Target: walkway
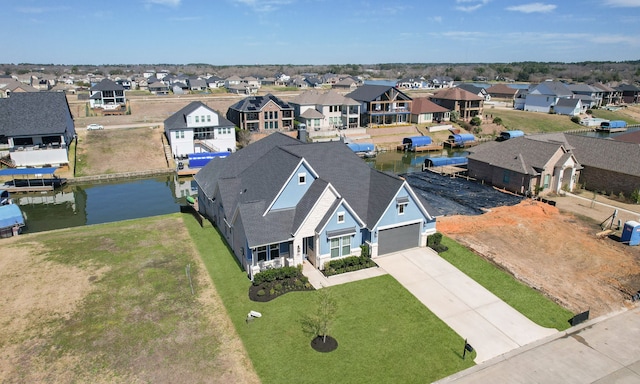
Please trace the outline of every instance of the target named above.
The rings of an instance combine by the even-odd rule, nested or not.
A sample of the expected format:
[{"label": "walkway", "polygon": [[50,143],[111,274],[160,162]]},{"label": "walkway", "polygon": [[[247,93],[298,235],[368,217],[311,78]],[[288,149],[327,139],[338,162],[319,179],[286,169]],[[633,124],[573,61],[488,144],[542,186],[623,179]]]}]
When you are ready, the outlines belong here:
[{"label": "walkway", "polygon": [[574,384],[591,383],[640,383],[640,307],[611,316],[598,318],[559,333],[555,336],[511,352],[495,359],[452,375],[437,382],[441,384],[492,383],[516,383],[527,384],[550,383]]},{"label": "walkway", "polygon": [[303,274],[310,279],[309,281],[315,289],[319,289],[326,287],[343,284],[368,278],[375,277],[387,274],[387,272],[381,268],[369,268],[357,271],[345,273],[333,276],[327,277],[319,270],[314,267],[310,262],[305,260],[303,264]]},{"label": "walkway", "polygon": [[538,326],[463,273],[440,257],[431,248],[418,248],[396,253],[375,259],[376,263],[390,274],[436,315],[473,346],[477,353],[475,362],[479,364],[525,345],[557,333],[556,329],[549,329]]}]

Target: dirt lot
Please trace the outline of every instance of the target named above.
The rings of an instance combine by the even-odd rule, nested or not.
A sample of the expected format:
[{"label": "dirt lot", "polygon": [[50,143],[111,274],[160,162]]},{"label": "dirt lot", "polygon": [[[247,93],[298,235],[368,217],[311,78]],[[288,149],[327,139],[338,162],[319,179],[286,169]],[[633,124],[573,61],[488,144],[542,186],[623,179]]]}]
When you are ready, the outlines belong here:
[{"label": "dirt lot", "polygon": [[[472,249],[479,254],[509,271],[523,282],[538,289],[575,313],[590,310],[591,318],[615,311],[630,305],[630,295],[640,289],[640,250],[636,247],[630,247],[610,238],[599,238],[594,235],[600,231],[599,224],[613,212],[612,208],[596,204],[592,209],[589,201],[565,197],[557,198],[559,208],[544,203],[527,200],[514,207],[501,207],[479,216],[454,216],[439,218],[438,230]],[[568,209],[592,218],[586,220],[568,212]],[[638,215],[624,213],[623,217],[638,219]]]}]

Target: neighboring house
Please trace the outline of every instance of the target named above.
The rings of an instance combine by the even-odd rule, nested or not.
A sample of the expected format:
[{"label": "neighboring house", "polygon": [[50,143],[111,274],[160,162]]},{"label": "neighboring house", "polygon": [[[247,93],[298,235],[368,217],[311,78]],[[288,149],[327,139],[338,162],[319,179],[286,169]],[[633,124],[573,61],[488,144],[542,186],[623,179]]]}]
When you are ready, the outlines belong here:
[{"label": "neighboring house", "polygon": [[349,90],[353,91],[354,90],[358,87],[358,81],[355,79],[351,77],[345,77],[332,85],[332,88],[336,89]]},{"label": "neighboring house", "polygon": [[561,143],[571,150],[575,157],[584,168],[581,172],[579,182],[586,190],[604,192],[617,195],[621,193],[629,197],[640,185],[640,146],[636,143],[570,134],[557,133],[553,134],[531,135],[537,140],[543,140],[555,143]]},{"label": "neighboring house", "polygon": [[461,83],[456,86],[456,87],[467,91],[483,98],[485,102],[487,102],[491,100],[491,96],[487,91],[485,88],[479,87],[472,84],[466,83]]},{"label": "neighboring house", "polygon": [[234,124],[223,117],[200,101],[194,101],[172,115],[164,121],[165,134],[169,141],[174,158],[182,158],[190,154],[202,152],[212,152],[235,151],[236,145]]},{"label": "neighboring house", "polygon": [[626,84],[622,84],[616,88],[621,94],[622,102],[629,104],[634,104],[640,102],[640,88],[634,85]]},{"label": "neighboring house", "polygon": [[437,76],[431,78],[427,80],[427,88],[433,89],[448,88],[453,87],[454,85],[454,79],[448,76]]},{"label": "neighboring house", "polygon": [[65,94],[61,92],[26,92],[22,93],[13,93],[10,98],[0,99],[0,142],[8,143],[11,160],[16,167],[30,167],[57,166],[69,163],[68,152],[68,146],[75,137],[75,131],[73,119]]},{"label": "neighboring house", "polygon": [[229,88],[234,86],[238,86],[242,83],[242,79],[239,77],[235,75],[234,75],[225,79],[224,84],[225,88]]},{"label": "neighboring house", "polygon": [[563,98],[559,99],[553,108],[553,112],[558,114],[572,116],[576,116],[585,111],[586,109],[583,104],[581,98],[575,97],[577,98]]},{"label": "neighboring house", "polygon": [[410,89],[418,89],[423,88],[423,82],[421,79],[409,78],[404,78],[397,81],[395,87],[401,89],[399,88]]},{"label": "neighboring house", "polygon": [[593,83],[592,86],[600,90],[602,94],[602,106],[616,105],[621,103],[622,97],[622,93],[614,88],[604,84],[600,83]]},{"label": "neighboring house", "polygon": [[188,79],[187,82],[188,82],[189,90],[192,91],[204,91],[208,88],[206,80],[202,79]]},{"label": "neighboring house", "polygon": [[581,84],[572,84],[566,85],[573,93],[576,97],[580,98],[585,109],[600,108],[603,104],[603,92],[602,90],[591,85],[585,84],[579,83]]},{"label": "neighboring house", "polygon": [[450,120],[450,111],[446,108],[434,103],[426,97],[421,97],[419,98],[414,98],[411,107],[411,123],[418,124],[448,121]]},{"label": "neighboring house", "polygon": [[258,132],[266,132],[282,130],[292,130],[294,126],[294,107],[271,94],[262,96],[250,96],[236,103],[229,107],[226,115],[227,119],[243,130]]},{"label": "neighboring house", "polygon": [[165,83],[158,81],[157,81],[148,85],[148,89],[152,94],[157,95],[168,95],[169,93],[169,87]]},{"label": "neighboring house", "polygon": [[277,133],[268,136],[223,159],[213,159],[194,177],[198,187],[199,212],[209,219],[217,227],[236,257],[251,279],[260,271],[285,266],[298,266],[308,259],[317,269],[323,269],[328,261],[361,254],[361,246],[367,244],[373,258],[394,252],[426,245],[426,237],[436,231],[436,223],[427,204],[403,179],[371,168],[340,141],[305,144],[283,134]]},{"label": "neighboring house", "polygon": [[526,111],[549,113],[553,111],[559,99],[566,98],[564,99],[573,98],[573,93],[564,83],[556,81],[546,81],[539,84],[530,90],[526,96],[523,108]]},{"label": "neighboring house", "polygon": [[242,84],[243,82],[247,87],[251,88],[255,88],[259,89],[261,86],[261,82],[257,78],[252,76],[248,76],[248,77],[243,78]]},{"label": "neighboring house", "polygon": [[513,100],[517,92],[517,89],[510,87],[505,84],[496,84],[486,89],[486,91],[492,98],[499,99]]},{"label": "neighboring house", "polygon": [[208,87],[212,89],[224,87],[225,80],[219,77],[215,76],[210,76],[210,77],[206,79],[207,85]]},{"label": "neighboring house", "polygon": [[573,190],[576,186],[582,167],[573,154],[561,143],[535,140],[527,136],[523,136],[500,142],[495,141],[484,143],[470,149],[471,153],[468,157],[468,172],[469,176],[494,186],[519,194],[535,194],[551,192],[558,192],[562,189]]},{"label": "neighboring house", "polygon": [[104,108],[107,106],[124,106],[126,102],[125,90],[123,86],[108,79],[104,79],[90,88],[90,108]]},{"label": "neighboring house", "polygon": [[294,98],[290,102],[294,109],[294,115],[299,122],[306,124],[308,129],[321,130],[347,128],[356,128],[360,127],[360,103],[350,98],[341,95],[334,91],[321,92],[316,90],[310,90],[302,93]]},{"label": "neighboring house", "polygon": [[13,93],[34,92],[38,92],[38,90],[29,85],[25,84],[14,79],[2,78],[4,79],[0,79],[0,98],[5,98],[9,97]]},{"label": "neighboring house", "polygon": [[360,103],[361,124],[365,126],[378,125],[386,125],[405,124],[409,123],[410,119],[412,99],[407,95],[394,87],[382,85],[369,85],[368,84],[360,87],[345,96],[355,100]]},{"label": "neighboring house", "polygon": [[527,94],[528,96],[529,90],[527,89],[518,89],[515,95],[513,107],[516,110],[524,110]]},{"label": "neighboring house", "polygon": [[457,87],[453,87],[438,91],[431,97],[431,101],[449,110],[458,112],[461,119],[469,120],[477,115],[482,119],[484,98],[476,95],[463,89]]}]

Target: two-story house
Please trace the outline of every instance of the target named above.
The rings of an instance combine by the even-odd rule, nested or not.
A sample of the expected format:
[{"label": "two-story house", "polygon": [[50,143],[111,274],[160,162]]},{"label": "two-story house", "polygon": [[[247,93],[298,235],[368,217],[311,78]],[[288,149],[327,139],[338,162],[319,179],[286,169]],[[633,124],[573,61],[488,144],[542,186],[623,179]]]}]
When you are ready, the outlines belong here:
[{"label": "two-story house", "polygon": [[289,103],[285,102],[271,94],[261,96],[250,96],[236,103],[229,107],[226,115],[227,119],[243,130],[258,132],[271,132],[281,130],[292,130],[294,126],[294,109]]},{"label": "two-story house", "polygon": [[436,221],[424,199],[403,179],[371,168],[342,142],[304,143],[280,133],[274,133],[224,158],[212,159],[195,177],[198,188],[198,211],[217,226],[232,251],[250,278],[262,270],[286,266],[298,266],[307,260],[319,269],[323,269],[328,261],[362,253],[361,245],[367,245],[373,258],[394,252],[426,245],[427,236],[435,232]]},{"label": "two-story house", "polygon": [[109,79],[102,79],[101,81],[90,88],[90,108],[99,108],[120,107],[126,105],[125,88],[121,85],[116,83]]},{"label": "two-story house", "polygon": [[431,101],[449,110],[458,112],[461,119],[468,120],[476,116],[482,117],[483,112],[484,98],[463,89],[456,87],[443,89],[437,92],[431,97]]},{"label": "two-story house", "polygon": [[164,122],[164,127],[174,158],[183,158],[190,154],[202,152],[214,152],[235,151],[236,146],[235,129],[234,124],[223,117],[200,101],[194,101],[170,116]]},{"label": "two-story house", "polygon": [[11,161],[17,167],[30,167],[59,166],[69,163],[68,152],[68,146],[75,137],[75,131],[73,119],[65,94],[61,92],[19,92],[13,94],[8,98],[0,99],[0,142],[8,143]]},{"label": "two-story house", "polygon": [[316,90],[310,90],[302,93],[289,102],[294,108],[294,113],[298,122],[306,124],[307,129],[320,130],[338,129],[349,128],[358,128],[360,125],[360,103],[350,98],[341,95],[334,91],[321,92]]},{"label": "two-story house", "polygon": [[366,84],[349,93],[345,96],[360,102],[361,124],[370,126],[383,125],[407,124],[410,120],[412,99],[407,95],[394,87],[383,85],[374,85]]}]

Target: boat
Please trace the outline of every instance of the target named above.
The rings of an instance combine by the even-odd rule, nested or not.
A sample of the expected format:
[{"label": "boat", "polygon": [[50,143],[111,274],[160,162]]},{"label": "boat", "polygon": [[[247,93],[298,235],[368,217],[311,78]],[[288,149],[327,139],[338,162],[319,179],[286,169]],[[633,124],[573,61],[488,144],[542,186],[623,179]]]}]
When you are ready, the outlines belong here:
[{"label": "boat", "polygon": [[18,205],[14,204],[12,199],[11,199],[7,190],[0,190],[0,237],[5,238],[18,235],[26,225],[26,218],[24,214],[21,210]]}]

